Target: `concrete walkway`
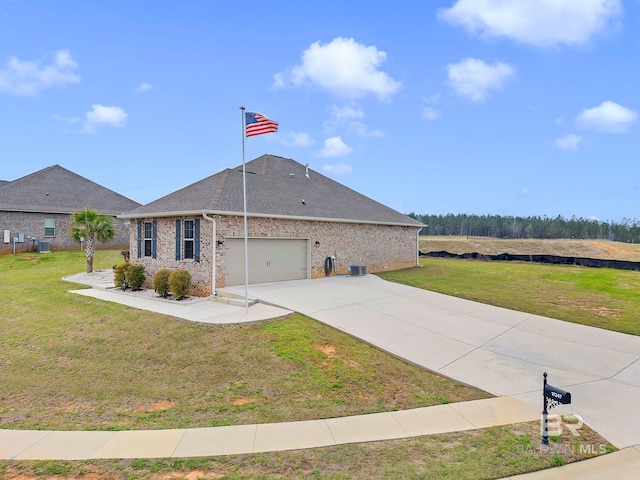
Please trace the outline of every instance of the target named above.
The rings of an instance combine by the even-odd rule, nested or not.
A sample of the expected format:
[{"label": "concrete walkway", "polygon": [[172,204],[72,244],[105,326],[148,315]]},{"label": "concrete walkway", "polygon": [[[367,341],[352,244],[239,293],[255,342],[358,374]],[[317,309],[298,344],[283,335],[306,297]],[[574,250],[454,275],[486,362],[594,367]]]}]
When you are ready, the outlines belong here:
[{"label": "concrete walkway", "polygon": [[191,321],[206,323],[225,324],[251,322],[275,318],[292,313],[292,311],[287,309],[265,304],[257,304],[252,306],[246,314],[244,307],[219,303],[209,298],[190,299],[186,301],[167,300],[159,298],[153,291],[133,292],[129,291],[125,292],[114,287],[112,270],[100,270],[90,274],[82,273],[66,276],[62,280],[92,286],[92,289],[71,290],[70,292],[157,313],[169,315]]},{"label": "concrete walkway", "polygon": [[481,428],[535,420],[539,415],[538,409],[520,400],[503,397],[401,411],[309,421],[207,428],[140,431],[42,431],[0,430],[0,458],[14,460],[43,460],[52,459],[65,460],[186,457],[224,455],[310,448],[352,443],[396,439]]},{"label": "concrete walkway", "polygon": [[[416,364],[495,394],[498,398],[397,412],[313,421],[180,430],[101,432],[0,431],[0,459],[62,459],[183,457],[284,450],[407,437],[479,428],[539,419],[542,371],[549,371],[549,382],[572,392],[573,404],[551,412],[583,415],[587,423],[618,447],[629,447],[615,453],[577,464],[514,478],[534,479],[562,474],[562,478],[636,478],[640,460],[640,422],[636,407],[640,404],[640,338],[488,306],[384,281],[373,275],[251,285],[248,293],[265,303],[252,306],[247,316],[242,307],[231,307],[206,300],[176,304],[108,290],[109,279],[106,272],[103,279],[93,276],[93,285],[99,288],[74,292],[195,321],[230,323],[276,317],[294,311],[301,312]],[[228,287],[226,292],[243,295],[244,287]]]}]

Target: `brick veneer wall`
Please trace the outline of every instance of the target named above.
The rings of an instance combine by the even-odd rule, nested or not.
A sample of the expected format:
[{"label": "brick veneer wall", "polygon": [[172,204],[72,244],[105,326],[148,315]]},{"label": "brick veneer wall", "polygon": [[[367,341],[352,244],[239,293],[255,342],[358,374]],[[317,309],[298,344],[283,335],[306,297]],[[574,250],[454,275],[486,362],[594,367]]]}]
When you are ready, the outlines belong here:
[{"label": "brick veneer wall", "polygon": [[[57,214],[22,212],[0,211],[0,253],[13,253],[12,239],[22,232],[25,237],[25,243],[16,243],[16,252],[31,251],[37,250],[37,244],[32,240],[49,242],[51,251],[80,249],[79,243],[72,240],[68,233],[71,223],[71,214]],[[128,248],[129,242],[129,228],[125,221],[114,217],[113,222],[116,232],[115,238],[104,244],[97,242],[95,248]],[[44,237],[44,218],[55,218],[55,237]],[[10,243],[4,243],[4,230],[10,230]]]},{"label": "brick veneer wall", "polygon": [[[364,264],[370,273],[416,266],[417,260],[417,228],[411,227],[367,224],[340,223],[249,217],[248,222],[249,237],[264,238],[299,238],[308,239],[311,265],[311,278],[325,277],[324,263],[327,256],[337,255],[337,274],[348,274],[348,266],[354,264]],[[151,280],[154,273],[162,268],[176,269],[181,268],[188,270],[192,276],[192,295],[211,295],[210,281],[212,272],[211,256],[212,238],[212,223],[200,217],[201,242],[200,247],[201,257],[200,262],[175,259],[175,218],[157,218],[157,242],[156,259],[145,257],[137,258],[137,229],[135,220],[131,221],[131,235],[130,246],[132,262],[144,265],[147,278],[147,286],[151,288]],[[216,241],[224,242],[228,238],[242,238],[244,234],[243,219],[239,216],[216,216]],[[225,287],[225,247],[216,247],[216,287]],[[181,217],[181,219],[193,219],[193,217]],[[320,246],[314,245],[317,240]]]}]

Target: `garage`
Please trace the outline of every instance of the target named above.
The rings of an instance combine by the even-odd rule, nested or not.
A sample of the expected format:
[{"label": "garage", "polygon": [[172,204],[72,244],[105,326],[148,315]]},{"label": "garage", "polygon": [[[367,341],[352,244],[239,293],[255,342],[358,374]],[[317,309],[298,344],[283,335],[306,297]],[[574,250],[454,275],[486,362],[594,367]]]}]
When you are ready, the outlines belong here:
[{"label": "garage", "polygon": [[[302,279],[310,278],[308,266],[308,239],[255,238],[249,238],[248,243],[249,277],[249,284]],[[239,285],[245,283],[244,259],[244,238],[227,238],[224,245],[225,253],[225,285]]]}]

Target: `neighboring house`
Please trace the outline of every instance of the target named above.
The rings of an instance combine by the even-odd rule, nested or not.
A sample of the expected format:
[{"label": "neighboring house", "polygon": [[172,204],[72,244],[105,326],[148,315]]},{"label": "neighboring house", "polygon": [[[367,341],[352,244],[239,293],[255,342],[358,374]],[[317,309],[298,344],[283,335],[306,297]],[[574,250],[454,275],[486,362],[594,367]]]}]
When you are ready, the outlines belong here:
[{"label": "neighboring house", "polygon": [[[290,159],[268,155],[264,155],[246,163],[246,178],[248,231],[249,283],[324,277],[332,273],[346,274],[351,264],[364,264],[369,273],[418,265],[417,233],[423,224],[358,193]],[[131,221],[130,261],[144,265],[148,282],[160,268],[182,268],[191,272],[193,284],[192,295],[210,295],[218,287],[245,283],[242,166],[227,169],[125,214],[120,217]]]},{"label": "neighboring house", "polygon": [[115,216],[135,209],[140,204],[57,165],[54,165],[13,181],[0,181],[0,254],[13,252],[13,239],[17,238],[22,241],[16,244],[16,251],[28,251],[37,249],[38,242],[47,242],[51,250],[80,248],[79,244],[71,239],[68,232],[71,225],[70,215],[87,207],[105,215],[113,216],[116,233],[114,239],[107,243],[108,248],[128,248],[129,240],[128,223]]}]

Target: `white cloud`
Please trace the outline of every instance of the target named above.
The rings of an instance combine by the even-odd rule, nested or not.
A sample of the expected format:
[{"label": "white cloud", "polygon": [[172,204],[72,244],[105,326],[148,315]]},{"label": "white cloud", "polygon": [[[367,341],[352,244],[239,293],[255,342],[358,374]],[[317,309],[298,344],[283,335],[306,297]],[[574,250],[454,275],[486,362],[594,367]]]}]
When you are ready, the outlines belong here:
[{"label": "white cloud", "polygon": [[498,90],[502,88],[507,81],[515,77],[515,69],[506,63],[498,62],[492,65],[486,63],[482,60],[471,58],[467,58],[455,64],[447,65],[449,85],[460,95],[465,96],[476,102],[484,101],[491,90]]},{"label": "white cloud", "polygon": [[611,101],[604,101],[600,106],[589,109],[584,109],[576,118],[576,123],[579,128],[584,129],[592,130],[603,133],[625,133],[633,122],[637,121],[638,113]]},{"label": "white cloud", "polygon": [[441,114],[440,112],[432,107],[425,107],[422,112],[423,118],[428,119],[426,120],[432,121],[437,119],[440,118]]},{"label": "white cloud", "polygon": [[344,126],[353,119],[359,119],[364,117],[365,115],[363,111],[355,106],[349,105],[342,107],[334,106],[331,107],[330,118],[323,123],[324,132],[331,133]]},{"label": "white cloud", "polygon": [[381,137],[385,136],[384,132],[376,129],[372,130],[365,124],[356,119],[364,118],[365,114],[361,109],[351,105],[340,107],[334,105],[331,107],[330,118],[323,123],[323,129],[325,133],[332,134],[341,128],[351,135]]},{"label": "white cloud", "polygon": [[529,189],[525,187],[521,190],[521,194],[525,196],[528,196],[533,194],[533,192]]},{"label": "white cloud", "polygon": [[273,139],[278,142],[286,146],[301,147],[307,147],[311,146],[314,142],[310,134],[302,132],[281,132],[276,136],[270,136],[269,139]]},{"label": "white cloud", "polygon": [[55,53],[53,61],[50,65],[42,65],[36,61],[22,61],[15,57],[11,57],[4,68],[0,70],[0,92],[16,95],[36,95],[42,90],[54,87],[61,87],[71,83],[76,83],[80,81],[81,77],[72,72],[79,65],[73,60],[69,50],[60,50]]},{"label": "white cloud", "polygon": [[330,175],[337,175],[352,174],[352,166],[348,165],[341,162],[334,165],[325,164],[322,168],[322,171]]},{"label": "white cloud", "polygon": [[615,26],[617,21],[623,12],[620,0],[458,0],[451,8],[439,10],[438,16],[441,20],[453,25],[459,25],[473,33],[477,32],[486,37],[505,37],[520,43],[530,44],[539,47],[549,47],[562,44],[569,45],[580,45],[588,42],[592,36]]},{"label": "white cloud", "polygon": [[340,136],[337,136],[328,138],[324,141],[324,145],[322,149],[319,153],[321,157],[335,157],[348,155],[352,150],[350,147],[343,142]]},{"label": "white cloud", "polygon": [[384,138],[386,135],[384,131],[377,129],[371,129],[365,124],[361,122],[353,121],[355,122],[349,122],[347,126],[347,133],[351,135]]},{"label": "white cloud", "polygon": [[331,108],[331,117],[336,120],[342,120],[356,118],[363,118],[365,115],[361,109],[351,105],[340,107],[334,105]]},{"label": "white cloud", "polygon": [[113,127],[123,127],[126,123],[128,115],[121,107],[113,106],[105,106],[98,104],[92,104],[92,110],[86,113],[86,120],[82,133],[96,133],[98,127],[104,126]]},{"label": "white cloud", "polygon": [[321,44],[318,40],[302,53],[301,64],[274,75],[274,81],[273,88],[298,87],[307,84],[316,85],[338,96],[350,98],[362,97],[368,94],[375,94],[381,99],[385,99],[399,90],[401,84],[379,69],[386,58],[386,52],[380,51],[374,46],[366,46],[357,42],[352,38],[337,37],[328,44]]},{"label": "white cloud", "polygon": [[335,105],[331,107],[330,118],[323,123],[323,131],[327,134],[332,134],[339,130],[343,130],[350,135],[365,136],[382,137],[386,136],[382,130],[370,130],[368,126],[362,122],[358,121],[358,119],[364,118],[365,114],[361,109],[353,105],[348,105],[341,107]]},{"label": "white cloud", "polygon": [[136,89],[136,92],[142,93],[153,89],[154,87],[150,84],[146,82],[142,82]]},{"label": "white cloud", "polygon": [[564,151],[578,150],[579,146],[583,141],[582,137],[574,134],[570,134],[564,137],[556,139],[554,143],[557,148]]}]

